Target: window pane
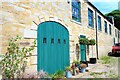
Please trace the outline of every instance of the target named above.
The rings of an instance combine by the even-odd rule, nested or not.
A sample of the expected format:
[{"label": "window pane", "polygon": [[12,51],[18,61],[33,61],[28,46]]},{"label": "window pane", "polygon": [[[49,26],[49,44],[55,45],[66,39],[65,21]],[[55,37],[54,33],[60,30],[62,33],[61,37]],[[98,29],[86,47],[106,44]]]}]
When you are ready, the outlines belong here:
[{"label": "window pane", "polygon": [[80,22],[80,2],[76,1],[78,0],[73,0],[72,3],[72,19],[77,21]]},{"label": "window pane", "polygon": [[43,43],[47,43],[46,38],[43,38]]},{"label": "window pane", "polygon": [[64,44],[66,44],[66,40],[64,38]]},{"label": "window pane", "polygon": [[102,17],[98,16],[98,30],[101,30],[101,18]]},{"label": "window pane", "polygon": [[88,8],[88,25],[92,27],[94,27],[93,24],[93,11]]},{"label": "window pane", "polygon": [[58,44],[60,44],[60,39],[58,39]]},{"label": "window pane", "polygon": [[105,20],[104,24],[105,28],[105,33],[107,33],[107,22]]},{"label": "window pane", "polygon": [[54,44],[54,39],[52,37],[51,42],[51,44]]},{"label": "window pane", "polygon": [[115,30],[115,37],[116,35],[116,28]]},{"label": "window pane", "polygon": [[110,35],[112,34],[111,31],[112,33],[111,29],[111,25],[109,23],[109,31]]}]

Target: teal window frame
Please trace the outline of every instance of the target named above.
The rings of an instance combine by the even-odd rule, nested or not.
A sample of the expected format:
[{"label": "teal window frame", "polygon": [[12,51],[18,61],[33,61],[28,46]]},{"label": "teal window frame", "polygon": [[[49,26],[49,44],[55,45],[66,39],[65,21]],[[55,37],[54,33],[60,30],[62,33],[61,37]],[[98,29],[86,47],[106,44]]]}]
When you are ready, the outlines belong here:
[{"label": "teal window frame", "polygon": [[80,5],[81,5],[79,1],[77,0],[72,0],[72,19],[78,22],[81,22],[81,18],[80,15],[81,17],[80,10]]},{"label": "teal window frame", "polygon": [[109,34],[112,35],[112,31],[110,23],[109,26]]},{"label": "teal window frame", "polygon": [[98,16],[98,30],[102,31],[101,22],[101,18],[102,17]]},{"label": "teal window frame", "polygon": [[93,28],[94,28],[94,24],[93,15],[93,11],[92,10],[88,8],[88,25]]},{"label": "teal window frame", "polygon": [[108,33],[107,28],[107,23],[108,22],[104,21],[104,25],[105,33]]}]

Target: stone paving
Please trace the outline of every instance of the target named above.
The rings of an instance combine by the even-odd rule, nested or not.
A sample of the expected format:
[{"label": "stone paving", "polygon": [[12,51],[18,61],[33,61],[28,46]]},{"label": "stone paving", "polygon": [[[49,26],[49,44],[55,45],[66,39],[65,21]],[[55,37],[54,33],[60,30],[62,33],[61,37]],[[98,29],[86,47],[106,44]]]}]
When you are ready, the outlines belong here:
[{"label": "stone paving", "polygon": [[0,79],[2,79],[2,75],[0,75]]},{"label": "stone paving", "polygon": [[94,68],[98,66],[98,62],[97,64],[88,64],[89,67],[85,69],[89,70],[89,72],[81,73],[78,74],[74,76],[71,77],[73,78],[95,78],[89,74],[91,71],[95,71],[92,69],[96,69]]},{"label": "stone paving", "polygon": [[110,67],[112,66],[105,64],[97,63],[95,64],[88,64],[88,68],[85,68],[89,71],[88,72],[82,73],[80,73],[74,76],[71,77],[74,78],[106,78],[117,77],[117,74],[115,74],[111,71],[116,71],[111,69],[114,67]]}]

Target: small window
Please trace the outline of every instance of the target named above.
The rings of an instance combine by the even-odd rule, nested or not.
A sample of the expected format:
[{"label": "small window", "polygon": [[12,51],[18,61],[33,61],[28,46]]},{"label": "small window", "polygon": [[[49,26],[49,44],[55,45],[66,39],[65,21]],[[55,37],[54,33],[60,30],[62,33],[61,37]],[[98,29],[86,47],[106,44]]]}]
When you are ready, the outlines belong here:
[{"label": "small window", "polygon": [[54,39],[52,37],[51,42],[51,44],[54,44]]},{"label": "small window", "polygon": [[93,28],[94,28],[94,24],[93,15],[93,11],[92,10],[88,8],[88,25]]},{"label": "small window", "polygon": [[66,40],[64,38],[64,44],[66,44]]},{"label": "small window", "polygon": [[58,39],[58,44],[60,44],[60,39]]},{"label": "small window", "polygon": [[104,30],[105,28],[105,33],[107,33],[107,23],[108,22],[104,21],[104,28],[105,26]]},{"label": "small window", "polygon": [[98,30],[102,31],[100,30],[102,30],[101,27],[101,18],[102,17],[98,16]]},{"label": "small window", "polygon": [[109,32],[110,36],[112,33],[111,29],[111,25],[109,23]]},{"label": "small window", "polygon": [[45,44],[47,42],[45,37],[44,39],[43,37],[43,43]]},{"label": "small window", "polygon": [[72,0],[72,19],[78,22],[80,22],[80,2],[77,0]]}]

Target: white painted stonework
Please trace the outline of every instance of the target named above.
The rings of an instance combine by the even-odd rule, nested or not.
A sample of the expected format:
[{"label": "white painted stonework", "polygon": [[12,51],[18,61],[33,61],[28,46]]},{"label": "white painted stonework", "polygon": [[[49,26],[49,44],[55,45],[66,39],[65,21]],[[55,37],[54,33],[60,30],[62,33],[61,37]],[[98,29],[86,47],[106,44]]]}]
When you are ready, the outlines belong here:
[{"label": "white painted stonework", "polygon": [[37,47],[35,47],[34,52],[33,50],[32,55],[37,56]]},{"label": "white painted stonework", "polygon": [[37,31],[26,29],[24,29],[24,38],[37,38]]},{"label": "white painted stonework", "polygon": [[37,30],[38,26],[34,24],[31,26],[31,30]]},{"label": "white painted stonework", "polygon": [[37,56],[31,56],[30,60],[32,61],[30,61],[31,65],[37,65]]},{"label": "white painted stonework", "polygon": [[14,4],[14,9],[17,11],[24,11],[27,10],[21,7],[15,6]]}]

